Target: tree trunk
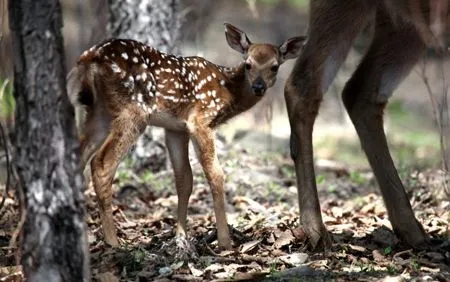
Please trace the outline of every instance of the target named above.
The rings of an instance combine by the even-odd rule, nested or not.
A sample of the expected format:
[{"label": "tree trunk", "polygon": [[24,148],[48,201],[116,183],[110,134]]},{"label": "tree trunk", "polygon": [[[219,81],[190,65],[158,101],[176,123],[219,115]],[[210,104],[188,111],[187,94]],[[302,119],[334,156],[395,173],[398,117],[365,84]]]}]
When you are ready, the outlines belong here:
[{"label": "tree trunk", "polygon": [[[110,36],[117,38],[122,38],[133,39],[147,44],[162,51],[175,54],[179,54],[180,20],[179,14],[180,0],[130,0],[126,1],[118,0],[108,0],[110,19],[109,17],[108,29]],[[167,155],[164,144],[152,133],[151,128],[147,128],[144,134],[139,139],[131,155],[134,165],[134,170],[138,172],[149,169],[155,172],[166,168]]]},{"label": "tree trunk", "polygon": [[59,0],[9,0],[9,19],[12,32],[14,72],[14,94],[16,101],[16,126],[14,138],[15,150],[14,154],[24,199],[25,217],[22,233],[22,264],[27,281],[88,281],[89,275],[87,235],[85,235],[83,186],[79,166],[79,146],[74,125],[73,110],[68,100],[65,87],[65,75],[63,41],[61,32],[62,22]]},{"label": "tree trunk", "polygon": [[179,42],[180,19],[179,14],[180,0],[130,0],[126,1],[118,0],[108,0],[110,17],[108,27],[109,32],[111,36],[121,38],[127,38],[136,40],[152,46],[157,49],[165,52],[178,54],[179,50],[178,46]]}]

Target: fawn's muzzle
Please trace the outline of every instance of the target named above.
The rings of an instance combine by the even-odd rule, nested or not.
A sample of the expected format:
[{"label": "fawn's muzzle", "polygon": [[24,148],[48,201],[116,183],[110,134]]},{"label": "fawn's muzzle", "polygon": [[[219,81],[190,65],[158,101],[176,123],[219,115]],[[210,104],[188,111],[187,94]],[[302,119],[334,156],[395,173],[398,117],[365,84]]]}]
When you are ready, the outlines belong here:
[{"label": "fawn's muzzle", "polygon": [[262,96],[265,92],[267,88],[266,84],[262,78],[260,77],[259,77],[253,82],[252,86],[253,92],[258,96]]}]

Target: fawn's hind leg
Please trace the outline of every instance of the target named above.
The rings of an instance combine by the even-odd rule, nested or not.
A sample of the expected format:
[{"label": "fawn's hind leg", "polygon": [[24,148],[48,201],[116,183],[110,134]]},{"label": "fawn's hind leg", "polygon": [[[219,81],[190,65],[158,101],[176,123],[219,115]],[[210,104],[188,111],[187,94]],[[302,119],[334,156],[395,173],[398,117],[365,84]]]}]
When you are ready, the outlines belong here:
[{"label": "fawn's hind leg", "polygon": [[106,139],[91,161],[91,169],[94,187],[98,199],[101,222],[106,242],[114,247],[119,245],[114,224],[112,210],[112,182],[118,165],[121,160],[142,133],[145,128],[146,124],[143,118],[137,113],[131,110],[124,110],[121,114],[112,121],[110,131]]}]

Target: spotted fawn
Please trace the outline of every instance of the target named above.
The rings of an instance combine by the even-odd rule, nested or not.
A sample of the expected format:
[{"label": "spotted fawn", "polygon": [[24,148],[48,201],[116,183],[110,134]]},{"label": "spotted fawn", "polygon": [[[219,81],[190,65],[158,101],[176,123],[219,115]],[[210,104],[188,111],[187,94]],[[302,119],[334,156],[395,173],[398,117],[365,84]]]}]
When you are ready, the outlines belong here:
[{"label": "spotted fawn", "polygon": [[93,47],[82,54],[77,63],[68,76],[68,91],[71,102],[74,106],[81,145],[81,160],[83,170],[90,162],[92,182],[98,199],[101,222],[106,242],[113,246],[117,246],[118,242],[112,214],[112,183],[118,164],[147,126],[151,125],[165,128],[165,139],[174,172],[178,201],[177,238],[186,238],[186,222],[188,201],[192,190],[193,178],[188,156],[188,141],[192,140],[212,192],[218,235],[218,243],[221,248],[230,249],[232,245],[229,233],[225,211],[224,190],[224,176],[215,151],[215,128],[220,124],[252,107],[263,97],[266,89],[274,85],[279,67],[285,60],[297,57],[301,51],[306,37],[293,37],[279,46],[268,44],[252,44],[244,32],[229,24],[225,24],[225,34],[229,46],[243,55],[243,61],[237,67],[229,68],[216,65],[200,57],[180,57],[164,53],[134,40],[112,39]]}]

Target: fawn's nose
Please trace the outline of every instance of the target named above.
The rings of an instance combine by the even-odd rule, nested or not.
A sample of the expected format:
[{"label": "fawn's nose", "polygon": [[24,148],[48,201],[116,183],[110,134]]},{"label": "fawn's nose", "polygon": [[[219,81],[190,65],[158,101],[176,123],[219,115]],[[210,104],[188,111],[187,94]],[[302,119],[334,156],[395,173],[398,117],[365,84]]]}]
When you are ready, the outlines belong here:
[{"label": "fawn's nose", "polygon": [[263,95],[266,90],[267,87],[265,82],[264,81],[261,77],[259,77],[253,82],[252,86],[253,92],[258,96],[259,96]]}]

